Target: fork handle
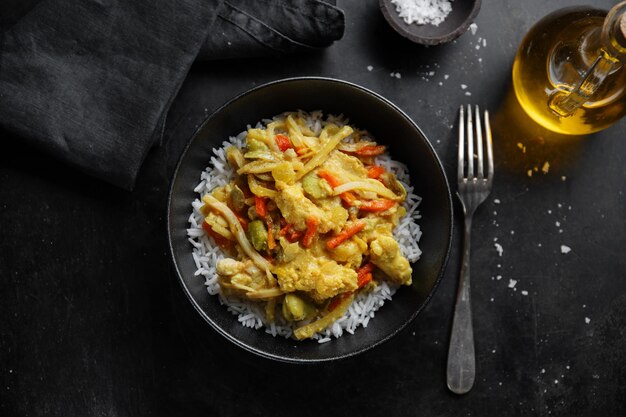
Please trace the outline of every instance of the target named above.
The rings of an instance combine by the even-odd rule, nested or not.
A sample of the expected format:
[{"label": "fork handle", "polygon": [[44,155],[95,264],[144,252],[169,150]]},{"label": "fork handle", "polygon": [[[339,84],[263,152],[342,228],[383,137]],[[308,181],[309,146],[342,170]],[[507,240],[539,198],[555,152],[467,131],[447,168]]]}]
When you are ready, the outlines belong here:
[{"label": "fork handle", "polygon": [[456,394],[466,394],[473,386],[475,377],[475,358],[470,295],[470,251],[472,214],[465,216],[465,224],[463,254],[452,327],[447,364],[447,387]]}]

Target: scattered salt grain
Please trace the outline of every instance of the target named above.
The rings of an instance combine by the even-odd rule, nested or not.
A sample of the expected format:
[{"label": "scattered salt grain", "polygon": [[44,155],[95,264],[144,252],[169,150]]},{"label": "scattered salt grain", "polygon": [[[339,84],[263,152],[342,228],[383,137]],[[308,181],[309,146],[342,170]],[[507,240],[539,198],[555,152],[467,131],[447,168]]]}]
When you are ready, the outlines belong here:
[{"label": "scattered salt grain", "polygon": [[503,247],[498,243],[494,243],[495,248],[498,253],[499,256],[502,256],[503,252]]},{"label": "scattered salt grain", "polygon": [[528,177],[532,177],[533,172],[532,169],[529,169],[527,172]]},{"label": "scattered salt grain", "polygon": [[453,8],[449,0],[391,0],[391,3],[395,5],[400,18],[401,18],[408,24],[416,23],[417,25],[430,24],[437,26],[444,21]]},{"label": "scattered salt grain", "polygon": [[561,245],[561,252],[562,254],[566,254],[570,252],[571,250],[571,248],[565,245]]},{"label": "scattered salt grain", "polygon": [[591,319],[587,317],[585,317],[585,323],[588,324],[590,323]]},{"label": "scattered salt grain", "polygon": [[554,384],[558,384],[560,382],[558,380],[554,380]]},{"label": "scattered salt grain", "polygon": [[367,70],[371,72],[373,70],[373,66],[372,65],[368,65],[367,68]]},{"label": "scattered salt grain", "polygon": [[564,181],[566,181],[566,176],[561,176],[561,180]]},{"label": "scattered salt grain", "polygon": [[502,279],[502,275],[497,275],[496,278],[496,280],[501,280]]},{"label": "scattered salt grain", "polygon": [[472,35],[475,35],[478,28],[478,25],[476,23],[472,23],[469,27],[470,31],[471,31]]},{"label": "scattered salt grain", "polygon": [[509,288],[514,288],[517,283],[517,280],[511,279],[509,279],[508,289]]},{"label": "scattered salt grain", "polygon": [[556,227],[560,227],[560,222],[558,221],[556,221],[555,224]]},{"label": "scattered salt grain", "polygon": [[467,85],[463,84],[462,83],[460,87],[462,87],[460,88],[464,90],[467,89]]},{"label": "scattered salt grain", "polygon": [[466,96],[471,96],[471,92],[468,91],[466,92],[465,93]]},{"label": "scattered salt grain", "polygon": [[487,46],[487,42],[485,38],[483,38],[482,41],[482,46],[485,47]]},{"label": "scattered salt grain", "polygon": [[449,75],[447,74],[444,75],[444,80],[447,80],[449,77]]},{"label": "scattered salt grain", "polygon": [[494,297],[490,298],[490,302],[494,302],[494,298],[492,298]]},{"label": "scattered salt grain", "polygon": [[498,199],[495,199],[493,200],[494,204],[499,204],[502,202]]},{"label": "scattered salt grain", "polygon": [[400,79],[401,77],[401,75],[398,71],[395,75],[395,78]]},{"label": "scattered salt grain", "polygon": [[541,371],[542,374],[545,374],[546,371],[544,367]]},{"label": "scattered salt grain", "polygon": [[528,295],[528,291],[524,290],[522,290],[521,293],[522,295],[526,296]]}]

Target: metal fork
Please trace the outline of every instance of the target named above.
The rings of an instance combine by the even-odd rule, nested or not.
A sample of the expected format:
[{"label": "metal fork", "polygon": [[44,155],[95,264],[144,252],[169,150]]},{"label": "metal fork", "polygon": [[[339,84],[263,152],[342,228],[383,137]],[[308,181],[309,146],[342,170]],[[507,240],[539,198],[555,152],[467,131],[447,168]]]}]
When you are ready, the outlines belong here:
[{"label": "metal fork", "polygon": [[[472,105],[467,105],[467,122],[463,106],[460,107],[459,128],[458,159],[458,189],[457,194],[463,206],[465,227],[464,232],[463,254],[451,334],[447,366],[447,387],[456,394],[465,394],[473,387],[475,376],[475,358],[470,296],[470,251],[472,218],[476,209],[488,196],[492,186],[494,170],[492,139],[488,112],[484,111],[484,136],[486,137],[487,169],[486,177],[484,173],[483,150],[483,132],[479,107],[475,106],[476,155],[474,152],[474,122],[472,116]],[[474,161],[476,157],[477,169],[474,169]]]}]

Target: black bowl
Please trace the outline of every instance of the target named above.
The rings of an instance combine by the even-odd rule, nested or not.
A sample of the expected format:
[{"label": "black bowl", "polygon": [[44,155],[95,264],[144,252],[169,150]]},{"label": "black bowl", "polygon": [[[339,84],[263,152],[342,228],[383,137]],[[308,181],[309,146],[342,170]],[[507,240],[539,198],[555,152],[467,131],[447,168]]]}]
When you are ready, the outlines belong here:
[{"label": "black bowl", "polygon": [[[193,136],[180,159],[171,184],[168,212],[168,227],[170,246],[174,264],[185,292],[201,316],[218,332],[239,346],[265,357],[290,362],[318,362],[348,357],[364,351],[392,337],[414,319],[431,297],[441,278],[448,258],[452,232],[452,207],[450,190],[440,161],[431,145],[414,122],[398,108],[380,95],[354,84],[334,79],[307,77],[276,81],[253,89],[235,98],[211,115]],[[343,114],[349,118],[351,124],[370,131],[379,142],[387,145],[392,157],[408,165],[417,194],[424,198],[419,208],[423,217],[420,223],[423,233],[420,245],[423,251],[422,258],[413,265],[413,286],[400,288],[391,301],[381,308],[366,329],[358,328],[354,335],[346,334],[341,338],[322,344],[310,340],[300,342],[280,337],[275,338],[261,330],[254,330],[241,326],[234,315],[218,302],[218,298],[207,293],[202,278],[194,276],[195,266],[186,234],[192,201],[197,197],[193,190],[200,180],[200,174],[209,163],[212,148],[221,146],[222,141],[243,131],[248,124],[254,125],[262,119],[297,109],[309,111],[323,110],[325,114]]]},{"label": "black bowl", "polygon": [[379,6],[385,18],[392,28],[402,36],[416,43],[427,45],[436,45],[452,41],[457,38],[465,32],[476,17],[481,7],[481,0],[457,0],[452,2],[452,9],[446,19],[437,26],[429,24],[420,25],[414,24],[407,24],[399,15],[390,0],[379,0]]}]

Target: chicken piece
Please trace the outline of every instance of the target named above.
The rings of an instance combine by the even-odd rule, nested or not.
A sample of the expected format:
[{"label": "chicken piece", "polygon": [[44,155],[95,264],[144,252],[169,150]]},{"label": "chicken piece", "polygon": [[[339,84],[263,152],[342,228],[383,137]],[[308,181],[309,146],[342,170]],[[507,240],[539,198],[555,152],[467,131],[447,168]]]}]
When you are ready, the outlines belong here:
[{"label": "chicken piece", "polygon": [[367,170],[358,158],[346,154],[335,149],[329,156],[327,160],[321,165],[321,169],[327,171],[340,178],[344,179],[345,182],[362,180],[363,178],[367,178]]},{"label": "chicken piece", "polygon": [[322,234],[334,229],[335,224],[332,221],[332,217],[331,213],[325,212],[304,196],[301,183],[297,183],[286,187],[278,193],[275,199],[276,204],[288,223],[292,224],[295,229],[301,231],[307,228],[306,219],[312,216],[318,219],[319,223],[317,231]]},{"label": "chicken piece", "polygon": [[243,262],[237,261],[234,259],[229,258],[225,258],[218,261],[216,267],[216,271],[218,275],[228,276],[232,276],[237,274],[243,272],[245,268],[245,264]]},{"label": "chicken piece", "polygon": [[340,197],[336,196],[334,197],[326,198],[317,200],[318,207],[326,213],[328,217],[328,221],[332,224],[331,230],[338,234],[342,230],[346,223],[349,216],[348,212],[343,206]]},{"label": "chicken piece", "polygon": [[338,262],[342,262],[351,268],[358,268],[362,262],[363,254],[366,253],[368,248],[365,242],[357,236],[355,236],[350,239],[337,246],[336,248],[327,252],[332,259]]},{"label": "chicken piece", "polygon": [[340,265],[335,261],[325,257],[315,257],[308,251],[304,251],[296,258],[283,264],[276,265],[272,271],[277,275],[279,285],[282,290],[286,292],[301,291],[307,292],[315,301],[322,301],[326,299],[331,298],[338,294],[348,291],[354,291],[357,287],[357,275],[355,271]]},{"label": "chicken piece", "polygon": [[392,235],[393,225],[387,218],[372,214],[359,220],[366,222],[366,226],[360,233],[361,238],[369,243],[371,242],[381,235],[390,236]]},{"label": "chicken piece", "polygon": [[408,285],[412,284],[412,269],[408,260],[401,254],[399,245],[392,236],[380,235],[370,243],[370,259],[372,263],[378,267],[388,276],[391,281],[401,284]]},{"label": "chicken piece", "polygon": [[230,258],[226,258],[217,262],[216,269],[220,284],[224,288],[234,291],[246,292],[265,288],[265,277],[263,272],[250,260],[242,262]]}]

